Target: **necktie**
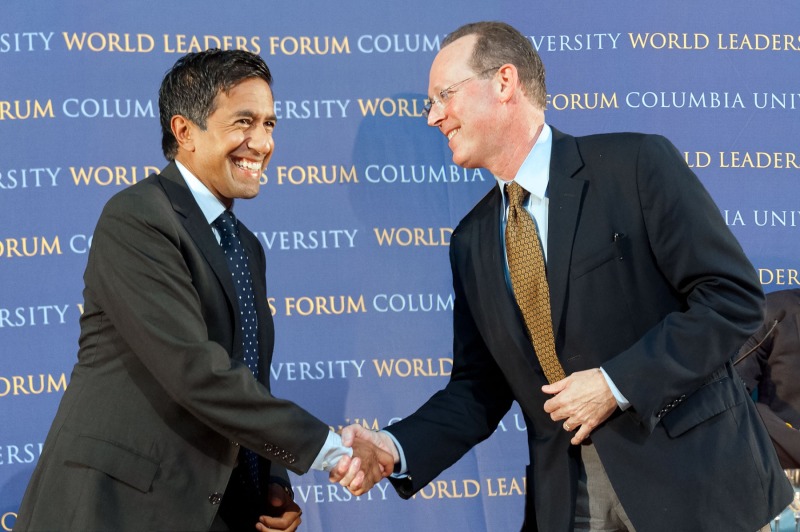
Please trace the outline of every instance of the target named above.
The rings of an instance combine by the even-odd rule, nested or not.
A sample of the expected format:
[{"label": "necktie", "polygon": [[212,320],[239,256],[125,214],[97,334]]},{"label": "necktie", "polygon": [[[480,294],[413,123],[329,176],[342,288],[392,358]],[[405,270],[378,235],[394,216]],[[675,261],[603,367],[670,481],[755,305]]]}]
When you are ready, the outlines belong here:
[{"label": "necktie", "polygon": [[[239,236],[238,225],[235,217],[231,211],[225,210],[213,223],[220,236],[220,244],[224,252],[237,294],[240,314],[244,361],[257,379],[258,376],[258,325],[252,279],[250,273],[247,256]],[[244,448],[244,456],[252,480],[258,490],[258,455]]]},{"label": "necktie", "polygon": [[508,221],[506,227],[506,248],[509,271],[513,290],[525,323],[526,329],[544,373],[550,383],[565,378],[565,373],[556,355],[550,305],[549,292],[542,249],[535,223],[523,206],[524,202],[530,194],[514,181],[505,185],[509,203]]}]

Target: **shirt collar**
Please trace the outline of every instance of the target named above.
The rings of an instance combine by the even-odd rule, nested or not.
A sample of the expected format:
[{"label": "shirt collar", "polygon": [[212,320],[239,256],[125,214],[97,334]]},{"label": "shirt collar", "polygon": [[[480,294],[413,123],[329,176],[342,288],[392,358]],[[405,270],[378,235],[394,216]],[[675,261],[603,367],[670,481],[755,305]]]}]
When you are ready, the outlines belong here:
[{"label": "shirt collar", "polygon": [[226,210],[225,206],[216,198],[206,186],[183,165],[179,161],[175,160],[176,165],[207,221],[210,224],[218,218],[220,214]]},{"label": "shirt collar", "polygon": [[[546,124],[544,124],[541,132],[534,145],[521,166],[514,179],[520,186],[529,192],[540,200],[545,198],[549,177],[550,161],[552,145],[552,139],[551,128]],[[495,176],[502,193],[504,186],[507,182]]]}]

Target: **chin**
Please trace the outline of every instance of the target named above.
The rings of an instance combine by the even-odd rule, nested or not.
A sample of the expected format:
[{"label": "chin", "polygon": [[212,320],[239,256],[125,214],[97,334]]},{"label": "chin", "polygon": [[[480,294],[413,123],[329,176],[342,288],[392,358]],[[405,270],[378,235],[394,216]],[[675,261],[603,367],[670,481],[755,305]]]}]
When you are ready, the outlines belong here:
[{"label": "chin", "polygon": [[452,159],[453,163],[463,168],[481,168],[483,167],[462,157],[458,157],[454,152]]}]

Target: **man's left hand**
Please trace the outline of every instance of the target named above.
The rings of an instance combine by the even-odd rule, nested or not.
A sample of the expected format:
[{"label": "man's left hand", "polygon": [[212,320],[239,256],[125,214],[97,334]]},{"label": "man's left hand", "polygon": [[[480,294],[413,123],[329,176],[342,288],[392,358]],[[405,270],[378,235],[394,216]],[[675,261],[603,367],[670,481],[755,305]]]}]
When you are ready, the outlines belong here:
[{"label": "man's left hand", "polygon": [[300,508],[291,497],[287,490],[277,483],[273,483],[268,486],[267,498],[269,503],[273,509],[270,516],[261,515],[255,529],[261,532],[270,532],[274,531],[293,532],[298,528],[302,521],[301,516],[302,512]]},{"label": "man's left hand", "polygon": [[594,429],[608,418],[618,406],[616,400],[599,368],[576,372],[561,380],[542,387],[543,393],[555,395],[544,403],[544,409],[554,421],[564,420],[563,429],[570,432],[577,430],[570,442],[574,445],[578,445],[588,437]]}]

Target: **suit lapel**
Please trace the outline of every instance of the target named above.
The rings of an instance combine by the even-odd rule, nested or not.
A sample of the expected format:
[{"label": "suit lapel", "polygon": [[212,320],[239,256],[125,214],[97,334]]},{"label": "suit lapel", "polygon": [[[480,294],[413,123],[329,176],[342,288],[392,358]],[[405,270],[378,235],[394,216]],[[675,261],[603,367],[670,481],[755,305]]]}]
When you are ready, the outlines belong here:
[{"label": "suit lapel", "polygon": [[529,385],[531,372],[535,372],[538,365],[532,345],[526,334],[523,319],[505,276],[505,258],[501,233],[501,223],[502,196],[498,186],[489,195],[480,212],[476,213],[478,224],[477,230],[472,232],[471,249],[474,250],[473,261],[475,265],[475,288],[480,294],[481,305],[486,305],[485,319],[479,321],[497,324],[486,328],[485,334],[494,336],[489,342],[495,347],[492,351],[495,358],[510,380],[516,384]]},{"label": "suit lapel", "polygon": [[580,208],[586,189],[586,181],[573,177],[584,166],[574,137],[567,136],[552,127],[553,139],[548,190],[549,197],[547,274],[550,291],[552,316],[557,347],[565,302],[575,233],[580,213]]},{"label": "suit lapel", "polygon": [[[193,197],[185,181],[174,163],[170,163],[160,174],[162,186],[182,224],[214,272],[220,282],[227,297],[231,311],[238,321],[238,300],[230,272],[224,255],[205,217]],[[236,335],[240,335],[238,323],[236,327]]]},{"label": "suit lapel", "polygon": [[485,286],[479,281],[478,286],[484,286],[487,291],[487,300],[494,304],[494,312],[506,323],[513,322],[518,313],[515,300],[508,287],[505,276],[505,259],[501,235],[501,228],[500,224],[502,204],[502,198],[499,188],[495,186],[484,206],[483,212],[478,214],[479,227],[471,248],[475,250],[476,278],[480,281],[486,280]]}]

